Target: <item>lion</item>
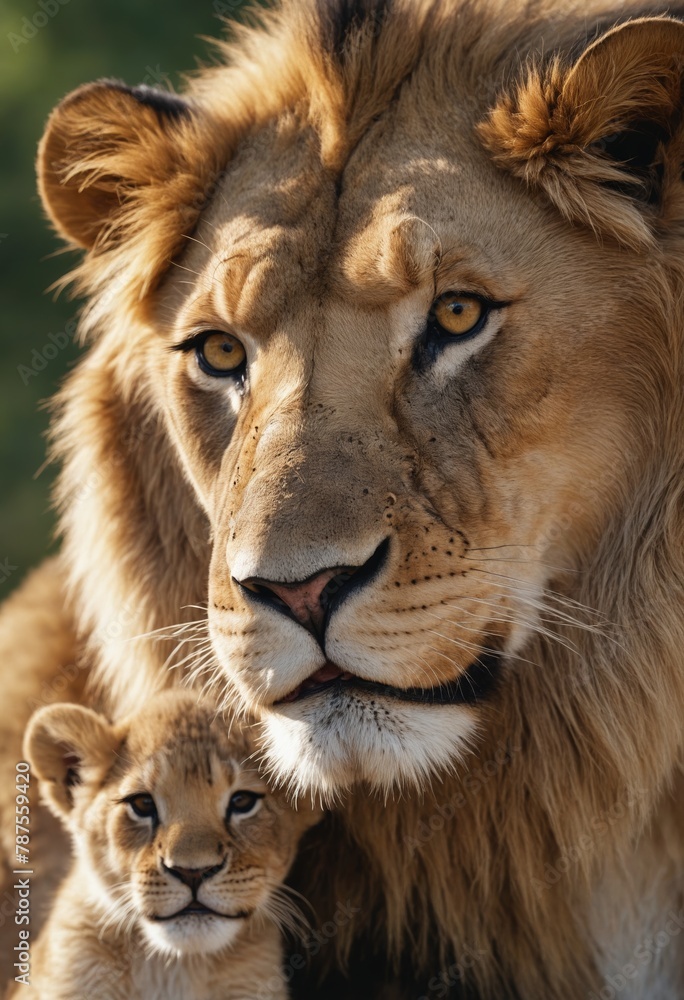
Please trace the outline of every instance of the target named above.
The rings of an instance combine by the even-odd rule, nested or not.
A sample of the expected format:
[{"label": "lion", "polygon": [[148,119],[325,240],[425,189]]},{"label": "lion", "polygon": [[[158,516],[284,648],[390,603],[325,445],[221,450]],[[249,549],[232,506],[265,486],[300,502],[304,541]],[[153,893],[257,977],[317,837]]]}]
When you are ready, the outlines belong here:
[{"label": "lion", "polygon": [[111,1000],[201,1000],[244,1000],[248,997],[283,1000],[287,997],[278,924],[284,919],[296,925],[299,912],[282,890],[282,881],[292,863],[300,835],[321,816],[305,804],[295,811],[283,796],[272,791],[251,762],[256,748],[248,727],[218,716],[213,706],[186,692],[165,692],[132,715],[114,725],[90,709],[73,704],[56,704],[39,709],[29,720],[24,752],[49,807],[71,832],[75,854],[73,867],[57,894],[50,916],[27,964],[30,971],[19,977],[12,996],[72,1000],[76,996],[105,996]]},{"label": "lion", "polygon": [[[570,0],[286,0],[237,32],[177,95],[102,80],[68,95],[48,120],[37,163],[45,212],[68,245],[86,252],[71,277],[86,303],[80,327],[87,352],[54,403],[53,456],[63,464],[57,494],[63,543],[59,558],[14,597],[14,614],[33,604],[36,588],[49,586],[60,622],[74,616],[78,662],[96,662],[86,694],[119,712],[184,677],[261,720],[264,764],[278,783],[328,803],[333,813],[309,834],[289,881],[312,902],[323,927],[341,901],[349,914],[299,979],[294,995],[511,998],[566,1000],[580,996],[678,997],[684,989],[684,959],[675,939],[684,898],[682,755],[684,735],[682,281],[684,226],[682,83],[684,32],[676,4]],[[7,623],[3,663],[21,646],[24,690],[40,690],[62,661],[42,664],[40,644]],[[20,705],[6,724],[6,759],[14,761],[24,719]],[[123,642],[136,672],[119,667]]]}]

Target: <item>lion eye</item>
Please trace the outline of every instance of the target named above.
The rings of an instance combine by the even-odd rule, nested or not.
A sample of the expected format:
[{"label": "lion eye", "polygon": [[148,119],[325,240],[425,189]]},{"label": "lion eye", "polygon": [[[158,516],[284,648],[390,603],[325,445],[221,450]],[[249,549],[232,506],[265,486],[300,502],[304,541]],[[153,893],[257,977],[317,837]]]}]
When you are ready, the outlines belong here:
[{"label": "lion eye", "polygon": [[130,797],[125,800],[135,815],[142,818],[151,818],[156,820],[158,817],[156,806],[153,797],[146,793],[142,793]]},{"label": "lion eye", "polygon": [[485,302],[479,297],[472,295],[447,292],[435,301],[432,307],[430,315],[442,333],[458,337],[472,334],[478,331],[484,323],[488,312]]},{"label": "lion eye", "polygon": [[256,807],[258,803],[263,797],[263,795],[248,791],[241,790],[234,793],[230,799],[228,809],[228,814],[238,814],[245,815],[251,813]]},{"label": "lion eye", "polygon": [[200,367],[206,374],[217,377],[238,374],[246,359],[246,352],[242,343],[230,333],[218,331],[209,331],[198,340],[195,345],[196,356]]}]

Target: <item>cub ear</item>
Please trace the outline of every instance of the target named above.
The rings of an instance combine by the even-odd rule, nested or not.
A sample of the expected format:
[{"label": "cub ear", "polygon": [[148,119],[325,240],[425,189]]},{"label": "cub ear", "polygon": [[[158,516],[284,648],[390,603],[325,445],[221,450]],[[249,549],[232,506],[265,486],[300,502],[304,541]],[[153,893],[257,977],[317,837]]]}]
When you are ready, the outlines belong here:
[{"label": "cub ear", "polygon": [[532,69],[513,94],[502,96],[477,131],[497,163],[546,195],[568,220],[590,226],[599,236],[608,235],[636,251],[654,245],[656,226],[664,224],[670,200],[677,201],[681,182],[682,154],[680,130],[684,71],[684,24],[667,16],[636,19],[612,29],[593,42],[571,67],[557,58],[544,70]]},{"label": "cub ear", "polygon": [[169,160],[174,157],[173,133],[191,114],[190,105],[180,97],[144,86],[129,87],[119,81],[103,80],[79,88],[63,99],[51,114],[39,147],[37,165],[39,191],[46,211],[58,232],[71,243],[86,248],[101,247],[117,239],[117,226],[127,202],[138,187],[164,182],[169,172]]},{"label": "cub ear", "polygon": [[73,807],[73,788],[82,782],[86,769],[96,767],[102,768],[112,762],[114,753],[121,741],[107,720],[90,709],[71,704],[56,704],[38,710],[29,721],[24,742],[24,753],[33,771],[41,782],[46,802],[54,813],[61,817],[68,815]]}]

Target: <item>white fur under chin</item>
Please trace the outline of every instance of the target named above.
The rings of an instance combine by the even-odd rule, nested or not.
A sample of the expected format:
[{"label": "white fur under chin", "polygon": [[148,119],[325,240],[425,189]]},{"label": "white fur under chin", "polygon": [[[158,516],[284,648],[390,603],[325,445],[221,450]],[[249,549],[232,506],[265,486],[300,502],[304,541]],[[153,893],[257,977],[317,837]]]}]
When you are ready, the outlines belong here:
[{"label": "white fur under chin", "polygon": [[145,936],[154,951],[163,955],[176,957],[206,953],[217,952],[231,945],[244,925],[244,919],[230,919],[205,915],[200,917],[188,916],[162,922],[143,920],[142,925]]},{"label": "white fur under chin", "polygon": [[263,756],[272,778],[295,794],[308,794],[328,804],[355,782],[362,781],[385,793],[407,787],[422,787],[428,774],[452,766],[472,745],[476,724],[472,712],[464,707],[406,704],[391,698],[334,690],[267,711],[263,716]]}]

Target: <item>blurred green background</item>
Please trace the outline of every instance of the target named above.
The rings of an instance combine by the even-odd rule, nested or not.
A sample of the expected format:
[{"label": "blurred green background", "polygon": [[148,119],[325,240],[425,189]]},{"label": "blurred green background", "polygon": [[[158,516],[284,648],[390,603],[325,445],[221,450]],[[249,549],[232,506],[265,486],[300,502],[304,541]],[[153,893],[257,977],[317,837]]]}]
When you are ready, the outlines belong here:
[{"label": "blurred green background", "polygon": [[0,0],[0,353],[0,598],[6,596],[53,545],[54,520],[50,508],[50,489],[55,470],[49,467],[37,475],[45,459],[44,433],[49,419],[41,404],[50,397],[78,356],[78,349],[61,335],[77,313],[78,305],[63,292],[57,301],[45,290],[73,264],[74,256],[54,253],[61,245],[44,220],[35,190],[34,165],[35,149],[48,113],[63,95],[80,84],[99,77],[116,76],[128,82],[180,87],[180,74],[211,54],[209,45],[198,36],[218,36],[223,30],[219,17],[236,16],[242,0],[173,0],[157,5],[130,0]]}]

